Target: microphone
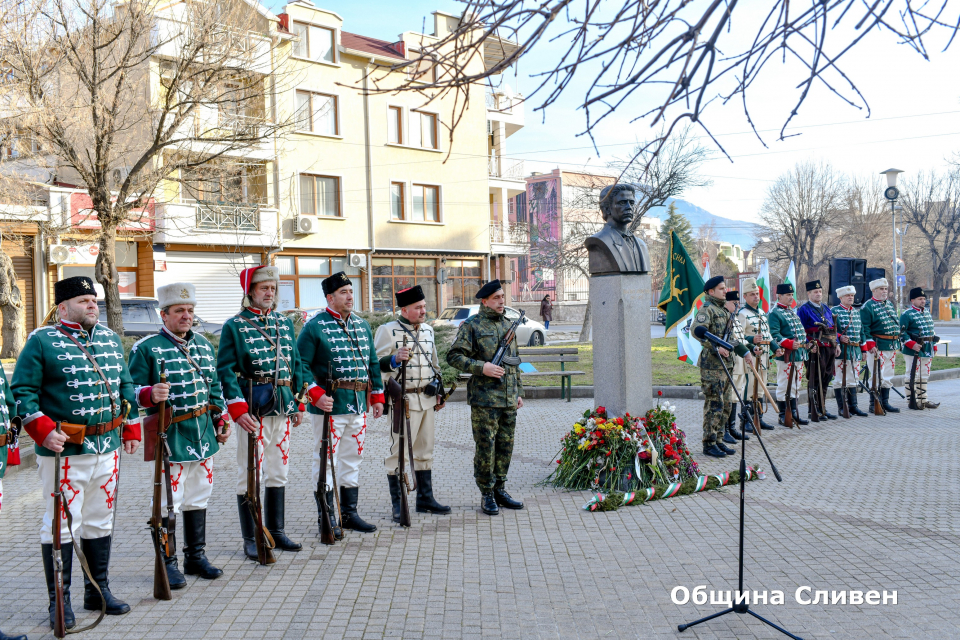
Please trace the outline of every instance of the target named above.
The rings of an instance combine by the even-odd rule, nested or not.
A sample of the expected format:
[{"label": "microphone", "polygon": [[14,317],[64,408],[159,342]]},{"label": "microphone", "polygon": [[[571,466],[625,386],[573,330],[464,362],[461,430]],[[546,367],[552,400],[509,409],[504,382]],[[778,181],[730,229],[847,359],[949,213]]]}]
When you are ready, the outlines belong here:
[{"label": "microphone", "polygon": [[707,340],[716,346],[732,352],[734,350],[734,346],[708,331],[705,326],[700,325],[695,328],[693,332],[696,337],[701,340]]}]

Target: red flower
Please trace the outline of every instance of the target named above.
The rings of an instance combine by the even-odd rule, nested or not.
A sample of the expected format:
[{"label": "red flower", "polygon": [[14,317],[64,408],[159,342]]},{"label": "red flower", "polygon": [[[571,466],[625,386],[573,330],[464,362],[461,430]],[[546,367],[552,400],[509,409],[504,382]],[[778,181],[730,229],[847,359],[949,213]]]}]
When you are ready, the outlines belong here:
[{"label": "red flower", "polygon": [[662,390],[658,390],[658,396],[663,396],[663,394]]},{"label": "red flower", "polygon": [[612,471],[616,471],[616,467],[612,467],[611,470]]},{"label": "red flower", "polygon": [[596,409],[598,414],[604,414],[607,412],[606,411],[605,407],[601,406]]},{"label": "red flower", "polygon": [[557,464],[561,464],[561,460],[558,459],[556,462]]}]

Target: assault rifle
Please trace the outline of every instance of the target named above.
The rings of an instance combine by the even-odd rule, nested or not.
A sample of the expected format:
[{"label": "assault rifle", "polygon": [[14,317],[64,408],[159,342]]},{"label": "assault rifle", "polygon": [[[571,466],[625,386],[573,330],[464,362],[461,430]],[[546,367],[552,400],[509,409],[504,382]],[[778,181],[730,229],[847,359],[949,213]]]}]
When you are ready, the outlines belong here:
[{"label": "assault rifle", "polygon": [[[163,483],[171,493],[171,480],[169,472],[169,458],[165,452],[166,442],[166,401],[158,403],[157,441],[154,445],[154,480],[152,514],[148,524],[151,531],[155,552],[154,585],[154,597],[159,600],[172,600],[172,594],[165,566],[165,556],[170,556],[169,535],[172,525],[164,526],[161,513],[161,495]],[[159,383],[166,383],[165,362],[162,358],[159,362]],[[168,509],[173,505],[168,492]],[[144,437],[152,437],[148,432]],[[163,440],[163,447],[161,447],[161,436]],[[164,478],[164,466],[167,472]]]},{"label": "assault rifle", "polygon": [[[247,475],[245,502],[254,522],[255,528],[254,535],[257,552],[258,564],[265,565],[276,563],[276,559],[272,550],[276,547],[273,539],[263,522],[263,512],[260,495],[261,469],[257,434],[248,432]],[[250,399],[249,406],[253,408],[253,380],[250,380],[249,385]],[[262,418],[257,416],[258,421]]]},{"label": "assault rifle", "polygon": [[502,339],[494,356],[490,363],[499,367],[504,363],[512,366],[516,366],[520,364],[520,358],[516,357],[508,356],[509,348],[516,334],[516,330],[525,318],[525,311],[522,310],[519,317],[514,321]]}]

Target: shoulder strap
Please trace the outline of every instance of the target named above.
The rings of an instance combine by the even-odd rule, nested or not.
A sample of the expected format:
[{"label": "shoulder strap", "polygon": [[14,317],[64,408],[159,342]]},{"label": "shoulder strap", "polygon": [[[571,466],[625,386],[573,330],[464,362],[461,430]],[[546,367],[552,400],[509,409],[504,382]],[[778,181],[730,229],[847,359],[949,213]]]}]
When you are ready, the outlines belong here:
[{"label": "shoulder strap", "polygon": [[57,329],[78,347],[92,365],[94,369],[101,379],[105,386],[106,391],[111,407],[111,416],[115,416],[117,412],[116,402],[115,404],[108,379],[102,371],[94,356],[70,333],[64,328],[62,324],[58,324]]},{"label": "shoulder strap", "polygon": [[[428,357],[420,343],[418,334],[415,334],[404,325],[404,323],[397,321],[402,330],[412,338],[414,345],[414,350],[426,359],[428,365],[435,375],[441,375],[440,372],[435,369],[432,362],[432,357]],[[434,342],[434,350],[436,346]]]},{"label": "shoulder strap", "polygon": [[283,359],[292,378],[294,373],[290,364],[282,355],[279,346],[279,339],[280,327],[277,323],[277,335],[278,340],[274,341],[272,337],[263,329],[244,316],[238,314],[235,316],[245,322],[258,331],[268,342],[274,349],[277,356],[275,374],[275,381],[279,376],[279,372],[280,360]]},{"label": "shoulder strap", "polygon": [[164,332],[163,330],[158,333],[171,342],[179,350],[182,355],[184,355],[190,365],[196,370],[208,391],[208,405],[209,401],[210,389],[202,369],[191,356],[188,351],[171,336]]}]

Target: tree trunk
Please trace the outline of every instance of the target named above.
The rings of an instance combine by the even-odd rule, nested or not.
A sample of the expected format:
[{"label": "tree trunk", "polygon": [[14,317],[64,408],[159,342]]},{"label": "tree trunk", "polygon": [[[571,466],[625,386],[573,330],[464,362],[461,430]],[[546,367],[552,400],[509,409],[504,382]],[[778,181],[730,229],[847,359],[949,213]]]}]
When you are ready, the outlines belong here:
[{"label": "tree trunk", "polygon": [[[107,321],[108,327],[122,337],[124,333],[121,303],[119,293],[119,278],[116,266],[116,228],[112,225],[104,226],[99,243],[99,251],[95,266],[95,275],[97,282],[101,284],[104,290]],[[107,216],[100,216],[101,221]]]},{"label": "tree trunk", "polygon": [[586,342],[590,341],[591,325],[591,313],[592,305],[590,300],[588,298],[583,322],[578,340],[580,342]]},{"label": "tree trunk", "polygon": [[7,254],[0,250],[0,315],[2,315],[2,328],[0,328],[0,337],[2,337],[2,348],[0,348],[0,358],[16,358],[24,346],[25,340],[25,322],[24,307],[12,261]]}]

